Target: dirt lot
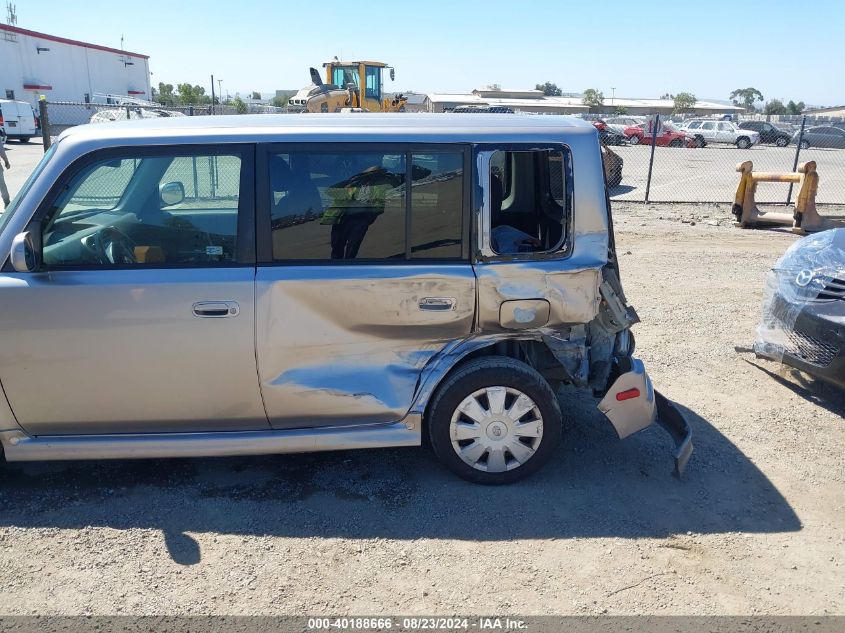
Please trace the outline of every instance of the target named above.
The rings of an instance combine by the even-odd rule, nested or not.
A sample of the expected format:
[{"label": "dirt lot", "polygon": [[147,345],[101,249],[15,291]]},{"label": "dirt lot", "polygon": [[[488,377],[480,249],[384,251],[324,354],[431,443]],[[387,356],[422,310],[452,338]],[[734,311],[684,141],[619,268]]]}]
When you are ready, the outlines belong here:
[{"label": "dirt lot", "polygon": [[554,462],[531,480],[506,488],[482,488],[454,479],[423,450],[413,449],[262,458],[6,466],[0,473],[0,611],[7,614],[389,613],[660,614],[845,614],[845,423],[845,395],[741,351],[753,342],[765,270],[795,237],[784,233],[732,229],[726,207],[615,205],[624,284],[643,321],[636,328],[638,348],[658,387],[690,416],[697,448],[683,481],[670,477],[670,440],[655,428],[620,442],[589,400],[562,393],[573,427]]}]

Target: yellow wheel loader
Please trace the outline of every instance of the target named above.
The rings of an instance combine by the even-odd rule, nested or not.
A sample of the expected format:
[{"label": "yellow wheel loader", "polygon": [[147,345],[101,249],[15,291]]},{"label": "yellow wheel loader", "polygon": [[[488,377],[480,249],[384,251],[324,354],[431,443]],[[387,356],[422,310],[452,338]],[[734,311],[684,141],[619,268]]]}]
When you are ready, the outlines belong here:
[{"label": "yellow wheel loader", "polygon": [[383,71],[389,69],[391,82],[396,76],[393,68],[381,62],[367,61],[340,62],[337,58],[324,64],[326,78],[323,82],[318,69],[310,68],[312,84],[300,90],[289,101],[288,110],[303,112],[338,112],[347,109],[376,112],[400,112],[404,111],[407,100],[401,93],[392,99],[384,98],[383,81]]}]

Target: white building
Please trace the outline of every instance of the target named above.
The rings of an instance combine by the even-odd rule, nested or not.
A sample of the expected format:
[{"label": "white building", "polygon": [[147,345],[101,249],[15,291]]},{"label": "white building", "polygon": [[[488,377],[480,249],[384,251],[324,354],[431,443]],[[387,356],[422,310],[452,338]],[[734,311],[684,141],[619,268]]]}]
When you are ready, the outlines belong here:
[{"label": "white building", "polygon": [[106,94],[129,96],[147,100],[151,99],[148,56],[98,45],[36,32],[0,23],[0,98],[28,101],[36,107],[40,95],[45,95],[49,101],[64,101],[104,103]]}]

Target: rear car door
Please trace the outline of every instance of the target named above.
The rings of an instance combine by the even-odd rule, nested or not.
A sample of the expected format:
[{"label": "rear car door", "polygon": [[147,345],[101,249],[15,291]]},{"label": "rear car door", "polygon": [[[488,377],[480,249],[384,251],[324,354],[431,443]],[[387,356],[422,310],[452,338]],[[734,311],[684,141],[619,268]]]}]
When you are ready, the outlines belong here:
[{"label": "rear car door", "polygon": [[475,277],[469,261],[468,222],[469,150],[461,145],[410,146],[331,143],[303,145],[287,144],[267,146],[259,155],[259,188],[257,298],[257,359],[262,392],[271,425],[275,428],[390,422],[402,419],[410,408],[421,371],[434,355],[471,332],[475,310]]},{"label": "rear car door", "polygon": [[1,123],[6,131],[7,137],[12,138],[16,138],[21,135],[17,108],[14,101],[2,100],[0,103],[0,118],[3,118]]},{"label": "rear car door", "polygon": [[72,164],[50,192],[29,227],[43,235],[43,271],[28,274],[5,271],[0,275],[0,327],[6,335],[0,350],[0,378],[17,421],[32,435],[49,435],[267,429],[256,373],[254,350],[254,147],[246,145],[127,147],[95,152]]},{"label": "rear car door", "polygon": [[706,141],[711,142],[716,142],[719,140],[717,134],[716,125],[716,121],[704,121],[699,129],[700,133]]}]

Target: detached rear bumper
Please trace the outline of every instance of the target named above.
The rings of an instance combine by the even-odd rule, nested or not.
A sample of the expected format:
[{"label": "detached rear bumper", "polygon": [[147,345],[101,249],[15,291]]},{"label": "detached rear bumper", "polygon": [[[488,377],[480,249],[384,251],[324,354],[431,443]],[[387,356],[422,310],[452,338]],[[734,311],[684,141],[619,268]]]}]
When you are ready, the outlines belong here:
[{"label": "detached rear bumper", "polygon": [[655,421],[671,435],[675,443],[674,459],[675,463],[674,474],[680,477],[693,451],[692,436],[688,422],[673,403],[655,390],[641,360],[630,358],[631,368],[617,377],[597,407],[609,418],[620,438],[624,438],[651,425]]}]

